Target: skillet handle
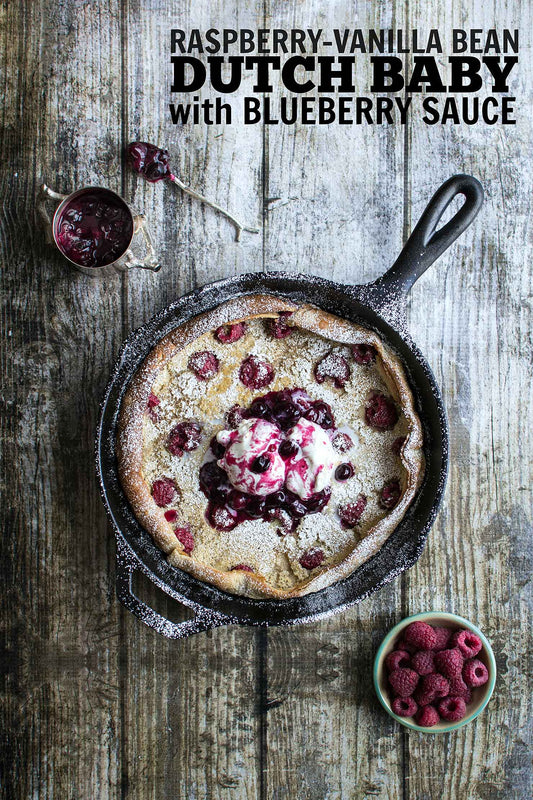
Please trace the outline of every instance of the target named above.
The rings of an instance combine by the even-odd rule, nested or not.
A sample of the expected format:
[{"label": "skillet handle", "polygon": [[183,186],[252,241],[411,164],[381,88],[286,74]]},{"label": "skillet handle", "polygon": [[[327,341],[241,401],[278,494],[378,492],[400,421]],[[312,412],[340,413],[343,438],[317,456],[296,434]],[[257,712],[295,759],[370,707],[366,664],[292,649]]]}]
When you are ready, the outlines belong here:
[{"label": "skillet handle", "polygon": [[170,620],[157,612],[135,595],[132,586],[132,578],[138,564],[131,562],[134,557],[128,547],[121,543],[117,536],[116,588],[118,597],[124,606],[148,626],[169,639],[180,639],[217,627],[229,624],[231,620],[223,615],[209,610],[200,610],[195,606],[195,618],[178,623]]},{"label": "skillet handle", "polygon": [[[393,266],[375,282],[375,286],[407,293],[415,282],[453,242],[457,239],[476,217],[482,205],[484,193],[481,183],[474,177],[462,173],[451,177],[439,188],[430,201]],[[460,194],[464,195],[465,202],[452,218],[437,231],[437,225],[453,199]]]}]

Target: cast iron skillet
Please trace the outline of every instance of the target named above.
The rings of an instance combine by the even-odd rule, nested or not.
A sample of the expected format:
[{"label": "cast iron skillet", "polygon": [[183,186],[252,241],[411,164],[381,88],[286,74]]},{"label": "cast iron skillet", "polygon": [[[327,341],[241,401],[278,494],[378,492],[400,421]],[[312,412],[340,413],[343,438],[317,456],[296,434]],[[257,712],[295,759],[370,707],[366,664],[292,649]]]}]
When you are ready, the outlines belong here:
[{"label": "cast iron skillet", "polygon": [[[431,200],[397,260],[388,272],[371,284],[360,286],[345,286],[317,277],[277,272],[241,275],[207,285],[177,300],[128,337],[123,346],[102,402],[96,441],[96,461],[102,496],[117,538],[117,593],[124,605],[148,625],[169,638],[179,638],[213,627],[230,624],[277,625],[308,622],[342,610],[362,600],[414,564],[420,556],[443,495],[448,466],[448,430],[442,398],[430,368],[406,330],[405,307],[407,294],[416,280],[456,239],[476,217],[483,200],[482,186],[474,177],[457,174],[444,183]],[[377,332],[399,355],[405,367],[424,430],[425,476],[422,485],[404,519],[379,552],[347,578],[318,592],[289,600],[256,600],[228,594],[168,565],[164,556],[136,520],[122,490],[118,477],[115,447],[118,412],[128,382],[156,343],[178,324],[233,297],[254,293],[271,293],[297,301],[311,303],[342,317],[362,324]],[[195,611],[193,619],[176,624],[157,613],[135,595],[132,589],[132,574],[138,569],[163,591]],[[457,194],[465,195],[464,203],[454,216],[437,231],[437,226],[449,204]]]}]

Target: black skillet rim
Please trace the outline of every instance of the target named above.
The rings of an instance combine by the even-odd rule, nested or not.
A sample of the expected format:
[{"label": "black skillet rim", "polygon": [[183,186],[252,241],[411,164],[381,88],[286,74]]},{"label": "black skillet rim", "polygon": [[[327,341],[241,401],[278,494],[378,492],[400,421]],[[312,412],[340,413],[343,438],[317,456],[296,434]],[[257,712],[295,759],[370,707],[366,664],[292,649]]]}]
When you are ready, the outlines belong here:
[{"label": "black skillet rim", "polygon": [[[181,602],[199,611],[207,611],[227,618],[227,623],[262,625],[284,625],[306,622],[336,613],[363,600],[414,564],[421,554],[443,498],[448,468],[448,429],[443,402],[432,371],[406,330],[400,332],[386,322],[379,312],[379,297],[372,297],[371,286],[346,286],[315,276],[282,272],[267,272],[234,276],[202,287],[176,300],[127,337],[122,346],[101,404],[96,439],[96,465],[101,494],[123,555],[126,546],[137,566],[154,583]],[[302,302],[311,302],[325,310],[375,329],[398,353],[407,371],[417,407],[425,429],[425,452],[428,465],[423,483],[406,516],[379,552],[343,580],[318,592],[288,600],[256,600],[228,594],[168,565],[164,556],[136,520],[122,491],[118,477],[114,447],[118,410],[128,382],[157,341],[170,330],[190,318],[234,297],[258,292],[267,292]],[[428,422],[427,407],[420,408],[420,385],[412,377],[413,368],[425,379],[434,406],[432,418]],[[438,431],[438,444],[434,440],[434,431]],[[357,305],[366,316],[357,313]]]}]

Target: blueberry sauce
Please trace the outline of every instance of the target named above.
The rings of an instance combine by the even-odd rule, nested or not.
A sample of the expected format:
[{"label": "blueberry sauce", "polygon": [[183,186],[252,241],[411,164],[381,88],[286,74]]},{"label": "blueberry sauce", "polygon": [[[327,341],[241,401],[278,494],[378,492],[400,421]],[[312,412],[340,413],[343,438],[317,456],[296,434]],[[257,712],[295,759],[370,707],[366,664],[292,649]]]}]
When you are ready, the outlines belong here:
[{"label": "blueberry sauce", "polygon": [[262,418],[279,426],[282,431],[287,431],[295,425],[302,417],[315,423],[326,430],[335,428],[335,422],[331,408],[327,403],[319,400],[313,401],[303,389],[297,388],[270,392],[254,400],[245,412],[244,416],[248,418]]},{"label": "blueberry sauce", "polygon": [[344,482],[350,478],[356,473],[351,463],[342,463],[336,468],[335,473],[335,479],[340,482]]},{"label": "blueberry sauce", "polygon": [[218,459],[222,457],[225,451],[224,446],[217,441],[216,437],[213,437],[210,442],[210,448],[212,452],[216,459]]},{"label": "blueberry sauce", "polygon": [[295,455],[298,451],[298,445],[293,441],[286,439],[279,445],[278,451],[282,458],[285,460]]},{"label": "blueberry sauce", "polygon": [[271,462],[269,457],[263,454],[255,458],[251,466],[252,471],[258,474],[264,473],[269,467]]},{"label": "blueberry sauce", "polygon": [[124,201],[112,192],[102,188],[88,190],[77,195],[62,209],[55,224],[55,235],[58,246],[65,256],[75,263],[83,267],[98,268],[116,261],[127,250],[133,234],[133,219],[130,211]]},{"label": "blueberry sauce", "polygon": [[[257,519],[268,521],[287,517],[290,522],[284,525],[285,532],[295,529],[301,519],[308,514],[318,513],[328,504],[332,490],[328,487],[304,500],[285,487],[265,496],[250,495],[236,489],[230,484],[226,472],[213,460],[203,464],[199,474],[200,488],[208,499],[206,517],[211,526],[221,531],[229,531],[243,521]],[[287,432],[302,418],[309,419],[327,430],[334,429],[335,423],[331,407],[322,401],[313,401],[302,388],[270,392],[254,400],[247,409],[243,409],[243,418],[261,418],[279,426],[283,432]],[[282,458],[290,458],[297,445],[285,439],[278,448]],[[254,460],[252,469],[259,473],[269,468],[268,455],[261,455]],[[211,452],[218,460],[225,449],[214,437],[211,441]]]},{"label": "blueberry sauce", "polygon": [[148,181],[154,183],[161,180],[170,178],[169,155],[168,151],[146,142],[133,142],[128,147],[128,153],[130,161],[134,170]]}]

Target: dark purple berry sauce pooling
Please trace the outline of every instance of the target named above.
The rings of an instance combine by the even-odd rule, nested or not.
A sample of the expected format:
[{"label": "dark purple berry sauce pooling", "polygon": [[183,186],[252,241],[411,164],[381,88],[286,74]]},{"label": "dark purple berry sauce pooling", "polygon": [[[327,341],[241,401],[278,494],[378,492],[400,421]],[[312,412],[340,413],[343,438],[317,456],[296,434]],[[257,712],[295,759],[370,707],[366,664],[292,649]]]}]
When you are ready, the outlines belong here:
[{"label": "dark purple berry sauce pooling", "polygon": [[[283,513],[289,516],[292,531],[296,528],[301,518],[308,514],[320,512],[329,502],[332,490],[328,487],[304,500],[284,487],[266,496],[254,496],[239,491],[230,484],[226,472],[213,460],[204,463],[200,470],[200,488],[209,500],[206,517],[211,526],[221,531],[229,531],[243,521],[257,519],[268,521],[279,519]],[[314,401],[303,389],[297,388],[268,393],[254,399],[247,409],[242,409],[243,418],[261,418],[277,424],[285,434],[302,418],[309,419],[327,430],[334,429],[335,423],[330,406],[322,401]],[[297,445],[285,439],[278,448],[282,458],[289,458],[297,452]],[[253,471],[259,473],[269,468],[269,457],[265,455],[256,458],[252,466]],[[211,442],[211,451],[217,460],[221,458],[223,447],[215,438]]]},{"label": "dark purple berry sauce pooling", "polygon": [[[291,428],[302,418],[308,419],[326,430],[330,430],[335,427],[335,422],[331,408],[327,403],[319,400],[313,400],[302,388],[276,390],[254,399],[245,413],[245,418],[261,418],[278,425],[284,433]],[[286,452],[287,457],[291,454]]]},{"label": "dark purple berry sauce pooling", "polygon": [[133,219],[131,213],[123,200],[109,190],[97,188],[88,190],[75,196],[62,210],[55,224],[55,233],[58,246],[65,256],[78,265],[91,268],[98,268],[112,263],[122,256],[128,247],[133,234]]}]

